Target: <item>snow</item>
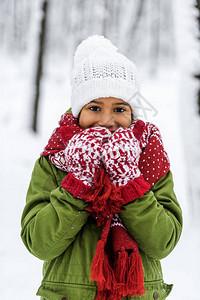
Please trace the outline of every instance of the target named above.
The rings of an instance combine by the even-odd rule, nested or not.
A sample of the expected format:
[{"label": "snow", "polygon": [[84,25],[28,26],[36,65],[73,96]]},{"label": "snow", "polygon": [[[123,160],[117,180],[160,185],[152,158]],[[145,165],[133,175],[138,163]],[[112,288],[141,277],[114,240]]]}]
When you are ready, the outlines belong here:
[{"label": "snow", "polygon": [[[33,66],[29,56],[21,58],[8,56],[3,52],[0,56],[0,95],[1,99],[0,106],[1,141],[1,173],[0,177],[1,193],[0,226],[1,230],[0,259],[1,271],[0,278],[1,282],[0,299],[9,300],[13,297],[20,300],[27,299],[31,300],[38,299],[35,294],[42,278],[42,262],[30,254],[25,248],[20,238],[20,220],[25,201],[26,192],[30,179],[34,163],[45,145],[52,131],[56,127],[61,114],[69,108],[69,102],[70,88],[68,74],[69,67],[67,61],[60,61],[50,56],[45,64],[49,67],[45,69],[42,91],[42,103],[40,103],[39,128],[39,133],[35,134],[30,130],[32,106],[32,94]],[[153,118],[153,109],[147,112],[147,119],[159,126],[171,163],[171,168],[174,176],[175,192],[183,210],[184,222],[184,228],[180,241],[172,253],[162,261],[164,278],[167,283],[174,283],[174,288],[168,299],[198,300],[198,279],[200,275],[200,257],[199,253],[200,245],[199,233],[200,221],[197,209],[194,213],[194,208],[199,197],[199,171],[200,163],[198,150],[200,145],[199,128],[200,119],[195,112],[195,100],[197,88],[197,83],[191,76],[199,62],[197,56],[198,48],[191,33],[195,26],[190,20],[194,13],[192,9],[188,10],[189,4],[185,5],[179,0],[175,4],[177,12],[176,22],[177,34],[177,62],[173,67],[163,66],[155,76],[151,77],[141,68],[141,77],[142,95],[158,112]],[[183,22],[184,16],[187,21]]]}]

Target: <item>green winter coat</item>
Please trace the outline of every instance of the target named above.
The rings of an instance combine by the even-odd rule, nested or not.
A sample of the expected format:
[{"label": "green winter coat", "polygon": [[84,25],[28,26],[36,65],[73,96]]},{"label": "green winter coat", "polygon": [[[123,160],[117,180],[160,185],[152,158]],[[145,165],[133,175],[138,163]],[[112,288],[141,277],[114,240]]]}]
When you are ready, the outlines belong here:
[{"label": "green winter coat", "polygon": [[[41,157],[36,161],[27,195],[27,200],[22,217],[22,229],[21,234],[24,244],[31,253],[40,259],[44,260],[43,275],[43,281],[37,293],[43,299],[59,300],[63,299],[72,300],[94,300],[96,293],[96,283],[90,280],[90,267],[101,232],[101,228],[97,228],[95,219],[88,214],[85,201],[74,197],[61,187],[61,182],[66,175],[66,173],[58,169],[45,157]],[[139,246],[143,264],[146,295],[141,297],[126,297],[122,299],[139,299],[144,300],[157,299],[161,300],[166,298],[172,289],[172,285],[164,284],[160,261],[173,250],[179,239],[182,228],[182,213],[173,190],[173,181],[171,172],[170,171],[161,179],[143,196],[123,206],[123,211],[120,216],[129,233],[137,242]]]}]

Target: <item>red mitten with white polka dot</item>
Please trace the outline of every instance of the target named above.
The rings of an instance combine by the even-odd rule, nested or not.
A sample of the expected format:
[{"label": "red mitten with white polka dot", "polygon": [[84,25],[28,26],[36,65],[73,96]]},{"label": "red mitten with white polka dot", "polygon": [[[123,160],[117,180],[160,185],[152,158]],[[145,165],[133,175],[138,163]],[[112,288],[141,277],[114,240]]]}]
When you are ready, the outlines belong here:
[{"label": "red mitten with white polka dot", "polygon": [[170,162],[166,151],[165,151],[161,135],[159,129],[154,124],[147,122],[145,126],[145,129],[140,139],[140,143],[143,150],[140,156],[139,167],[144,178],[148,183],[152,186],[168,172],[170,168]]},{"label": "red mitten with white polka dot", "polygon": [[104,165],[109,175],[111,180],[116,186],[120,187],[123,198],[128,202],[140,196],[142,196],[150,189],[150,185],[146,182],[142,176],[138,166],[141,152],[142,152],[140,145],[139,139],[143,131],[141,129],[145,127],[142,126],[141,121],[137,121],[140,123],[132,125],[130,128],[120,128],[112,134],[107,143],[103,145],[103,149],[102,158]]},{"label": "red mitten with white polka dot", "polygon": [[97,170],[100,169],[101,161],[102,144],[107,141],[111,134],[110,130],[105,128],[99,127],[85,129],[83,132],[82,132],[73,136],[70,140],[64,152],[66,164],[67,172],[69,173],[62,182],[62,186],[76,197],[84,199],[84,197],[89,195],[92,190],[93,186],[94,175]]}]

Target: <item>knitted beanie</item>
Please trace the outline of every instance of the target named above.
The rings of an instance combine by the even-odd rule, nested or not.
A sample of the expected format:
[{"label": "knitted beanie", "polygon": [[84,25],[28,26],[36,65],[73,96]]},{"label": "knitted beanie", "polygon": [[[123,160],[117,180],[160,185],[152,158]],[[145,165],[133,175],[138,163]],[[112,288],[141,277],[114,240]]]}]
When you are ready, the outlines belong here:
[{"label": "knitted beanie", "polygon": [[72,73],[72,89],[71,100],[72,114],[77,118],[83,106],[92,101],[93,100],[104,97],[112,97],[121,99],[130,104],[135,116],[137,113],[137,104],[136,97],[139,91],[139,85],[137,79],[137,71],[133,62],[118,52],[116,47],[107,39],[102,36],[94,35],[83,41],[77,48],[74,58],[74,65]]}]

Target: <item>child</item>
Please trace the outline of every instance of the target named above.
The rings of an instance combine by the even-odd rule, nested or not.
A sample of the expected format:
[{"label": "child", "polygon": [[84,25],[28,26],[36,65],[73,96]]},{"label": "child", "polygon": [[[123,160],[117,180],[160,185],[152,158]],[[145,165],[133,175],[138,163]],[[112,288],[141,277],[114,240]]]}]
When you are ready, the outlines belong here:
[{"label": "child", "polygon": [[137,105],[135,97],[139,91],[135,65],[118,51],[110,41],[101,36],[91,36],[80,44],[75,54],[72,81],[71,112],[64,114],[52,135],[40,158],[36,161],[27,195],[27,200],[22,217],[22,239],[28,250],[38,258],[44,260],[43,281],[37,293],[44,300],[86,300],[155,299],[166,299],[173,286],[164,283],[160,261],[174,249],[180,237],[182,226],[182,213],[173,190],[173,181],[168,158],[164,149],[160,133],[155,125],[137,119]]}]

